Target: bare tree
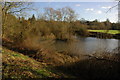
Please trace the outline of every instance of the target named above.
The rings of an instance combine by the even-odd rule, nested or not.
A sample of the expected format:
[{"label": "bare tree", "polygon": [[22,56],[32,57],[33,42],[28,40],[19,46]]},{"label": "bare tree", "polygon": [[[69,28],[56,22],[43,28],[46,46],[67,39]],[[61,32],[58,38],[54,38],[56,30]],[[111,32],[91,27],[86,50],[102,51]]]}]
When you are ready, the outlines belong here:
[{"label": "bare tree", "polygon": [[62,8],[61,12],[62,10],[62,14],[63,18],[62,17],[63,21],[67,21],[70,22],[76,20],[77,15],[75,13],[73,9],[68,7],[64,7],[66,8]]},{"label": "bare tree", "polygon": [[32,9],[30,6],[30,4],[33,4],[29,2],[3,2],[1,3],[2,7],[2,11],[4,14],[2,15],[7,14],[13,14],[17,15],[18,13],[22,13],[24,11],[28,9]]},{"label": "bare tree", "polygon": [[29,5],[33,3],[21,2],[2,2],[0,3],[2,6],[2,30],[3,28],[2,32],[4,35],[5,24],[7,17],[7,15],[12,14],[17,16],[21,14],[27,10],[29,9],[29,10],[33,8],[29,7],[31,6]]},{"label": "bare tree", "polygon": [[55,12],[55,19],[58,21],[62,21],[62,14],[60,10],[61,9],[57,9]]},{"label": "bare tree", "polygon": [[45,13],[44,14],[47,20],[54,20],[55,18],[55,10],[52,8],[45,8]]},{"label": "bare tree", "polygon": [[45,11],[44,16],[45,16],[47,20],[61,21],[65,21],[70,22],[76,20],[77,15],[75,13],[73,9],[68,7],[63,7],[65,8],[54,10],[56,9],[50,8],[45,8]]}]

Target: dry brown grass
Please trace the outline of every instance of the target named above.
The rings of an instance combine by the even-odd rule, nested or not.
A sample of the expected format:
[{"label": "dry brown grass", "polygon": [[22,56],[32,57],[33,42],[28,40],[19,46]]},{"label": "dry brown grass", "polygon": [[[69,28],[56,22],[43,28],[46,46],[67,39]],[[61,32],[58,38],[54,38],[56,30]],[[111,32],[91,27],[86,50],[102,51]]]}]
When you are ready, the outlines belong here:
[{"label": "dry brown grass", "polygon": [[40,62],[37,61],[32,58],[31,58],[20,53],[9,50],[4,48],[2,51],[3,57],[2,56],[3,62],[2,60],[3,66],[2,64],[3,74],[3,78],[38,78],[51,77],[55,77],[55,75],[57,78],[57,75],[53,74],[55,73],[52,73],[45,69],[46,65],[46,63]]}]

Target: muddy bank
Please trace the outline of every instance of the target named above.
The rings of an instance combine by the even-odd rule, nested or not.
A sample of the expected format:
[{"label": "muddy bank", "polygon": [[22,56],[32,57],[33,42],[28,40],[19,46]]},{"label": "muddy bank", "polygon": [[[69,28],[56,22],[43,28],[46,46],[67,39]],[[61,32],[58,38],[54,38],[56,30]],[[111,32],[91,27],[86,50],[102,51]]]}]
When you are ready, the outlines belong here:
[{"label": "muddy bank", "polygon": [[120,34],[110,34],[98,32],[89,32],[88,38],[89,37],[95,37],[100,38],[109,39],[113,38],[116,39],[120,39]]}]

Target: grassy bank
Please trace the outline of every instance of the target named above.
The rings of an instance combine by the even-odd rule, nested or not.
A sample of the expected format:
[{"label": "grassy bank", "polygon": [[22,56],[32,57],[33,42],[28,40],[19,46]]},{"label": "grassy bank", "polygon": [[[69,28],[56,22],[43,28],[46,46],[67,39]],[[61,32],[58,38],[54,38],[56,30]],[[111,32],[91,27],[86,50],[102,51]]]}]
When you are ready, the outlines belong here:
[{"label": "grassy bank", "polygon": [[98,32],[111,34],[119,34],[120,32],[120,30],[107,30],[109,31],[105,30],[87,30],[90,32]]},{"label": "grassy bank", "polygon": [[9,50],[5,48],[3,48],[2,52],[2,56],[3,62],[2,60],[3,66],[2,65],[3,71],[3,78],[40,78],[53,77],[57,77],[57,75],[56,75],[53,73],[52,73],[46,69],[45,70],[46,64],[47,63],[39,62],[37,61],[32,58],[31,58],[20,53]]}]

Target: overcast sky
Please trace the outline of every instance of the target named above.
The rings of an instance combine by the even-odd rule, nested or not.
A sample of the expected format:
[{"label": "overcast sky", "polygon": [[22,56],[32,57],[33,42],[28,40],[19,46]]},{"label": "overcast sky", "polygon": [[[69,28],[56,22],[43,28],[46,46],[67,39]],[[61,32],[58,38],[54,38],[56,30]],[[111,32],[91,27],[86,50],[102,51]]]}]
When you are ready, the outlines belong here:
[{"label": "overcast sky", "polygon": [[77,15],[78,13],[78,19],[84,18],[84,19],[92,21],[96,19],[98,19],[100,21],[104,21],[108,18],[111,22],[115,22],[117,21],[117,17],[118,13],[117,7],[112,9],[112,10],[107,13],[106,13],[109,9],[110,8],[113,6],[114,6],[118,3],[116,2],[34,2],[32,6],[36,8],[37,10],[38,8],[37,12],[33,11],[35,12],[30,12],[30,16],[32,16],[32,14],[35,14],[35,16],[40,15],[38,14],[44,12],[44,8],[46,7],[50,7],[56,9],[66,7],[71,7],[76,13]]}]

